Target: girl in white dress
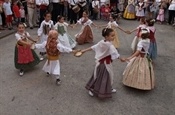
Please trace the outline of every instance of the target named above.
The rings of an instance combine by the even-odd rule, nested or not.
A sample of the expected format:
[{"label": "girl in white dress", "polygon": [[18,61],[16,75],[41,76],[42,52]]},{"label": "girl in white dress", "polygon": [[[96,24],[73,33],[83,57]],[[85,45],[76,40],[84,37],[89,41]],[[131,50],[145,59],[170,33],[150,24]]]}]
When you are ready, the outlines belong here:
[{"label": "girl in white dress", "polygon": [[144,7],[145,9],[144,0],[140,0],[136,7],[136,15],[139,22],[140,18],[146,17],[145,16],[145,14]]},{"label": "girl in white dress", "polygon": [[72,49],[73,48],[75,48],[76,44],[77,44],[75,40],[68,34],[67,28],[68,26],[72,27],[74,27],[70,25],[64,21],[64,17],[62,16],[58,16],[58,20],[57,18],[58,21],[55,25],[54,27],[55,29],[59,34],[58,39],[60,43],[66,47],[68,47]]},{"label": "girl in white dress", "polygon": [[[51,15],[48,11],[44,16],[45,20],[43,20],[40,26],[40,27],[37,32],[39,41],[39,43],[43,43],[43,42],[47,41],[49,31],[55,28],[53,28],[54,26],[53,21],[51,19]],[[41,49],[40,50],[40,56],[41,54],[40,60],[42,61],[44,58],[44,54],[45,56],[46,52],[45,48]]]},{"label": "girl in white dress", "polygon": [[83,17],[78,20],[78,21],[74,26],[74,28],[77,24],[81,24],[82,26],[81,30],[75,35],[77,43],[81,45],[86,43],[90,43],[93,42],[93,33],[91,27],[91,25],[93,25],[97,27],[98,26],[94,24],[88,17],[88,12],[86,11],[83,12]]},{"label": "girl in white dress", "polygon": [[59,58],[60,52],[66,52],[68,53],[73,52],[75,51],[70,48],[68,48],[64,46],[58,42],[58,32],[55,30],[50,30],[48,36],[48,40],[43,42],[42,44],[35,44],[35,48],[40,49],[41,49],[45,48],[47,53],[47,60],[43,68],[44,71],[47,72],[48,76],[49,74],[53,74],[56,78],[56,84],[59,85],[61,81],[60,80],[60,65]]}]

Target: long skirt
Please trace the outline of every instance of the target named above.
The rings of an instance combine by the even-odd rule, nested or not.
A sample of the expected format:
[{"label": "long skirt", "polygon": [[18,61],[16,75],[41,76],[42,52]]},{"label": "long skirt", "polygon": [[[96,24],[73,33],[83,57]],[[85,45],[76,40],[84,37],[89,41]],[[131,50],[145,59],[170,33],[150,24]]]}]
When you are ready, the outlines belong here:
[{"label": "long skirt", "polygon": [[146,57],[142,57],[138,56],[139,57],[135,57],[131,59],[124,71],[123,76],[123,84],[129,87],[130,87],[143,90],[152,90],[154,88],[155,82],[155,78],[153,69],[151,61],[147,58]]},{"label": "long skirt", "polygon": [[54,60],[50,61],[52,60],[48,61],[48,59],[44,65],[42,70],[49,73],[50,74],[56,75],[60,75],[60,64],[59,60]]},{"label": "long skirt", "polygon": [[119,48],[119,42],[117,30],[112,28],[114,30],[115,34],[114,40],[112,41],[112,45],[113,44],[115,48]]},{"label": "long skirt", "polygon": [[91,91],[95,94],[94,95],[100,98],[111,98],[112,96],[112,94],[111,89],[112,91],[113,73],[112,64],[106,64],[102,63],[98,65],[95,69],[94,73],[90,79],[86,86],[86,89]]},{"label": "long skirt", "polygon": [[156,59],[157,55],[157,43],[155,42],[150,42],[150,46],[148,52],[149,52],[149,56],[152,60]]},{"label": "long skirt", "polygon": [[29,69],[37,65],[38,63],[39,65],[40,59],[39,58],[33,49],[31,49],[34,60],[28,63],[23,63],[25,64],[19,63],[18,58],[19,60],[18,56],[18,52],[19,54],[18,49],[16,45],[15,50],[15,54],[14,58],[15,66],[16,69]]},{"label": "long skirt", "polygon": [[77,43],[69,34],[65,33],[66,34],[60,35],[58,36],[59,40],[60,43],[65,46],[69,48],[75,48],[75,47]]},{"label": "long skirt", "polygon": [[131,4],[127,6],[124,12],[123,18],[124,17],[126,19],[135,19],[136,18],[135,13],[135,6]]},{"label": "long skirt", "polygon": [[74,36],[76,36],[76,40],[79,45],[81,45],[87,43],[93,42],[93,36],[91,27],[88,25],[84,27],[83,27],[79,33]]}]

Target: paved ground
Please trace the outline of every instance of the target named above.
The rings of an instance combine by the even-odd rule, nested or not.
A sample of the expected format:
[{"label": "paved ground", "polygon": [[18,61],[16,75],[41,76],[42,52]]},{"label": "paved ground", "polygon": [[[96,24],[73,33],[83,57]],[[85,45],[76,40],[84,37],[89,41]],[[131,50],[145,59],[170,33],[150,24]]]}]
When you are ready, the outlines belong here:
[{"label": "paved ground", "polygon": [[[13,34],[0,40],[0,115],[175,115],[175,60],[174,62],[175,56],[175,30],[171,26],[163,25],[156,25],[157,29],[156,35],[158,47],[158,57],[155,64],[156,86],[154,90],[150,91],[142,91],[129,88],[123,86],[122,81],[122,73],[127,63],[122,63],[118,60],[114,61],[114,71],[115,75],[113,87],[117,89],[117,93],[113,95],[113,99],[104,100],[100,100],[94,97],[90,97],[84,87],[91,76],[95,63],[94,56],[94,52],[88,52],[78,59],[71,54],[62,54],[60,58],[61,64],[61,78],[62,82],[61,86],[55,86],[55,79],[51,77],[46,77],[46,74],[41,70],[43,65],[45,61],[41,62],[39,65],[32,69],[27,71],[23,77],[19,77],[18,72],[14,67],[14,47],[16,42]],[[125,57],[131,54],[130,44],[135,34],[127,35],[119,31],[120,42],[121,46],[119,49],[120,54]],[[121,20],[120,25],[121,27],[129,29],[129,30],[135,28],[139,23],[135,21],[131,21]],[[94,28],[94,34],[95,36],[94,43],[97,43],[101,38],[101,30]],[[74,29],[69,29],[70,34],[73,36],[80,28],[80,26]],[[32,30],[28,30],[32,36],[36,37],[36,33],[37,29]],[[77,46],[77,48],[86,48],[94,44],[85,44],[87,45]],[[103,24],[106,22],[98,21],[97,24]]]}]

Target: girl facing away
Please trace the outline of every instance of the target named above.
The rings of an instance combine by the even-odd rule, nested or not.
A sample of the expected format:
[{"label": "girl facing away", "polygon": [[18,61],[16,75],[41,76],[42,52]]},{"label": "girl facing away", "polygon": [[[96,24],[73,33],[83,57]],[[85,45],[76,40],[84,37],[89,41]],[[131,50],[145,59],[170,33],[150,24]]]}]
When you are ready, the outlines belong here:
[{"label": "girl facing away", "polygon": [[[47,12],[46,12],[44,16],[44,19],[41,24],[40,27],[37,32],[38,36],[39,43],[43,43],[43,42],[47,41],[49,31],[55,29],[53,28],[54,26],[53,21],[51,19],[51,13]],[[40,55],[41,55],[40,59],[41,61],[44,60],[44,56],[46,53],[46,52],[45,48],[41,49],[40,50]]]},{"label": "girl facing away", "polygon": [[110,98],[112,97],[112,93],[115,93],[116,91],[117,90],[112,88],[113,82],[113,78],[114,76],[112,62],[115,59],[120,59],[120,56],[118,52],[114,46],[111,42],[114,38],[115,37],[115,33],[113,29],[109,28],[104,28],[102,31],[102,36],[106,39],[102,40],[95,45],[89,48],[80,51],[83,53],[87,52],[88,51],[94,50],[95,51],[95,55],[96,63],[95,69],[92,76],[86,86],[86,88],[89,92],[90,97],[91,96],[95,96],[94,95],[98,97],[103,99],[104,98]]},{"label": "girl facing away", "polygon": [[147,28],[150,32],[150,37],[149,35],[150,42],[150,46],[148,52],[149,50],[149,56],[152,60],[152,61],[156,59],[157,57],[157,45],[155,35],[156,29],[154,25],[155,21],[154,19],[147,19],[146,22]]},{"label": "girl facing away", "polygon": [[41,44],[35,44],[35,48],[40,49],[46,48],[44,49],[46,49],[47,59],[47,60],[43,68],[43,72],[44,70],[49,76],[50,74],[55,76],[56,80],[56,84],[59,85],[60,85],[61,82],[60,77],[60,64],[59,59],[61,51],[62,52],[68,52],[66,53],[76,52],[70,48],[64,46],[58,42],[58,32],[56,30],[53,30],[49,31],[49,32],[47,41],[45,41]]},{"label": "girl facing away", "polygon": [[93,25],[97,27],[98,26],[94,24],[88,17],[89,15],[87,11],[84,11],[83,13],[83,17],[78,20],[78,21],[74,26],[74,27],[79,24],[83,25],[82,26],[81,30],[75,35],[77,43],[80,45],[87,43],[89,43],[93,42],[93,34],[92,30],[91,25]]},{"label": "girl facing away", "polygon": [[25,25],[23,23],[19,23],[17,27],[18,29],[17,33],[15,35],[17,42],[16,46],[15,47],[15,59],[14,57],[15,65],[16,69],[19,69],[20,71],[19,75],[22,76],[24,74],[24,70],[29,69],[33,67],[39,63],[40,62],[39,58],[33,49],[31,49],[32,44],[37,41],[32,39],[29,33],[25,31]]},{"label": "girl facing away", "polygon": [[58,22],[56,23],[54,27],[55,29],[59,34],[58,39],[61,44],[72,49],[73,48],[75,48],[77,43],[68,33],[67,28],[68,26],[72,27],[74,27],[70,25],[64,21],[64,17],[62,16],[58,16],[57,18]]},{"label": "girl facing away", "polygon": [[155,79],[153,67],[150,59],[149,58],[148,50],[150,45],[149,32],[149,30],[147,29],[142,29],[140,33],[141,39],[138,43],[136,52],[127,58],[122,59],[128,62],[128,63],[123,73],[123,84],[126,86],[142,90],[152,90],[154,87],[155,83]]}]

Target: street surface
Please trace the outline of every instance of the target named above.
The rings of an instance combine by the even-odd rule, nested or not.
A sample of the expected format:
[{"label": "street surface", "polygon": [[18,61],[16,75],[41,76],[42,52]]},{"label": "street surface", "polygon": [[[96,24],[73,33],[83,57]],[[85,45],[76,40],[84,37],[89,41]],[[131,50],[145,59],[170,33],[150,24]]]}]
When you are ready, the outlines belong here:
[{"label": "street surface", "polygon": [[[150,91],[142,91],[126,87],[122,83],[122,73],[127,64],[116,60],[113,62],[114,68],[114,88],[118,89],[111,99],[103,100],[98,99],[95,97],[90,97],[85,87],[92,74],[95,64],[94,53],[93,51],[85,53],[82,57],[77,58],[70,54],[62,53],[60,57],[61,67],[61,76],[62,84],[59,86],[55,86],[55,77],[47,77],[42,68],[46,60],[43,61],[38,65],[30,70],[26,71],[23,77],[19,77],[19,71],[14,68],[14,49],[16,42],[14,34],[11,35],[0,40],[0,115],[175,115],[175,30],[173,27],[166,25],[161,25],[155,24],[157,30],[156,35],[158,50],[158,56],[155,62],[155,68],[156,86],[154,90]],[[123,58],[131,55],[131,51],[130,44],[134,37],[134,33],[130,35],[126,34],[119,30],[118,29],[120,44],[119,52]],[[126,20],[120,20],[119,26],[130,31],[138,26],[139,22]],[[101,40],[102,39],[101,32],[102,29],[93,28],[94,36],[94,44]],[[80,30],[81,26],[77,26],[75,29],[69,28],[69,33],[73,36]],[[26,29],[35,39],[37,36],[37,28],[33,29],[34,30]],[[83,49],[92,46],[93,44],[87,44],[79,46],[78,44],[77,49]],[[102,21],[93,21],[98,25],[105,24],[108,22]]]}]

